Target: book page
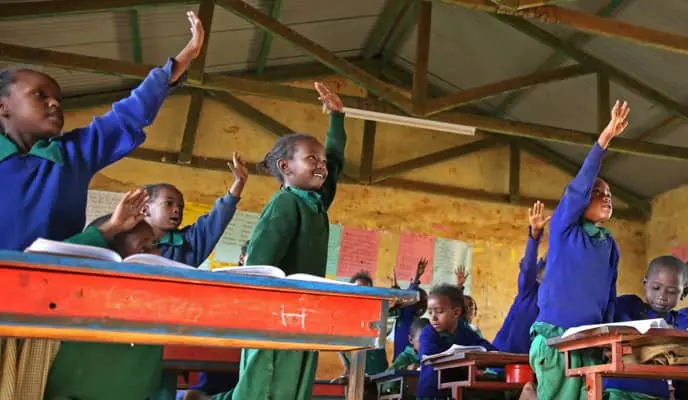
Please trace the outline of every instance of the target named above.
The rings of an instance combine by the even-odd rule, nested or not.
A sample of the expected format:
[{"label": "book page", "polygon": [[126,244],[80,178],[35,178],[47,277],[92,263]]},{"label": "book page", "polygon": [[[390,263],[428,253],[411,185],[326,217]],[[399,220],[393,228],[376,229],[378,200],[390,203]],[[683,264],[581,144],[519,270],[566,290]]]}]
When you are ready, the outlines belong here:
[{"label": "book page", "polygon": [[279,268],[272,266],[265,266],[253,265],[251,266],[229,267],[214,268],[212,271],[215,272],[219,272],[235,274],[239,275],[260,276],[282,278],[286,276],[284,272]]},{"label": "book page", "polygon": [[108,249],[91,246],[62,242],[39,238],[24,251],[28,253],[35,253],[62,256],[93,259],[105,261],[120,262],[121,258],[118,254],[113,251]]},{"label": "book page", "polygon": [[140,253],[142,254],[135,254],[124,259],[123,262],[128,263],[140,264],[149,265],[169,267],[187,269],[195,269],[194,267],[175,261],[153,254]]},{"label": "book page", "polygon": [[622,327],[635,328],[641,335],[653,328],[670,328],[669,324],[662,318],[655,318],[657,319],[652,319],[633,321],[620,322],[603,324],[585,325],[567,329],[562,336],[562,338],[568,337],[582,332],[595,330],[596,329],[608,327]]},{"label": "book page", "polygon": [[352,283],[330,279],[314,275],[302,273],[296,273],[298,274],[293,274],[286,277],[287,279],[313,282],[330,283],[346,285],[355,285]]},{"label": "book page", "polygon": [[423,356],[422,361],[430,360],[452,355],[465,353],[472,352],[487,352],[487,348],[480,346],[464,346],[453,344],[450,348],[443,352],[431,355],[427,355]]}]

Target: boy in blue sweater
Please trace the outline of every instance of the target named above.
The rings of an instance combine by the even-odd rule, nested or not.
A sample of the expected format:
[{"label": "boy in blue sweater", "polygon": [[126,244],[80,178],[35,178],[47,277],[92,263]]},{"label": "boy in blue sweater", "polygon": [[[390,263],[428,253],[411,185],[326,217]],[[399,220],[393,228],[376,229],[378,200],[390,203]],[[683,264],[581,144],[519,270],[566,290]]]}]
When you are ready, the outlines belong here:
[{"label": "boy in blue sweater", "polygon": [[[688,315],[682,311],[673,311],[679,301],[685,297],[688,291],[688,271],[686,265],[680,260],[672,256],[660,256],[651,261],[646,275],[643,281],[645,301],[635,295],[624,295],[617,298],[615,310],[615,321],[630,321],[657,318],[662,318],[676,329],[688,329]],[[666,380],[651,380],[615,378],[605,378],[604,383],[606,400],[635,400],[668,399],[670,395],[669,384]]]},{"label": "boy in blue sweater", "polygon": [[112,110],[102,116],[94,118],[89,126],[63,134],[63,114],[60,104],[62,97],[58,83],[48,75],[28,69],[4,70],[0,72],[0,174],[3,178],[3,187],[0,199],[0,226],[12,235],[0,235],[0,249],[22,251],[38,237],[61,241],[80,232],[84,227],[88,184],[95,173],[127,155],[145,140],[143,128],[151,124],[172,86],[178,84],[191,61],[199,55],[203,41],[203,29],[199,19],[190,11],[187,16],[191,24],[192,38],[183,50],[161,68],[154,68],[143,82],[125,99],[113,104]]},{"label": "boy in blue sweater", "polygon": [[[428,297],[428,309],[430,324],[422,330],[419,341],[419,358],[443,352],[450,348],[453,344],[483,346],[489,351],[497,350],[492,344],[478,336],[462,317],[464,310],[464,301],[462,291],[456,286],[445,284],[440,284],[431,290]],[[438,375],[432,366],[422,365],[420,372],[416,392],[417,399],[448,399],[451,395],[449,390],[438,390]]]},{"label": "boy in blue sweater", "polygon": [[[561,336],[567,328],[613,321],[619,251],[611,232],[601,226],[612,216],[612,199],[608,184],[597,177],[605,151],[612,139],[622,133],[626,127],[629,108],[625,101],[622,105],[617,101],[611,112],[611,120],[590,151],[577,175],[567,187],[552,217],[546,271],[539,288],[538,299],[539,314],[531,329],[533,340],[529,351],[530,362],[537,379],[537,397],[541,399],[564,399],[569,400],[585,398],[584,381],[579,378],[565,378],[565,358],[560,352],[546,344],[547,339]],[[600,361],[594,353],[581,351],[570,356],[570,368],[595,364]]]},{"label": "boy in blue sweater", "polygon": [[552,217],[544,217],[544,205],[538,201],[529,210],[529,217],[530,225],[525,254],[520,264],[520,271],[518,277],[518,292],[501,328],[492,343],[501,351],[512,353],[527,354],[530,347],[530,327],[535,321],[538,314],[537,302],[539,285],[542,279],[544,263],[542,259],[538,261],[538,247],[546,225]]},{"label": "boy in blue sweater", "polygon": [[[396,359],[408,346],[411,326],[415,318],[422,316],[425,312],[427,308],[427,294],[420,286],[420,280],[425,271],[428,261],[424,257],[418,262],[415,274],[411,279],[409,286],[407,290],[419,290],[420,298],[419,302],[408,306],[393,309],[392,312],[396,314],[396,319],[394,329],[394,350],[393,359]],[[394,276],[393,288],[399,288],[396,278],[396,272]]]}]

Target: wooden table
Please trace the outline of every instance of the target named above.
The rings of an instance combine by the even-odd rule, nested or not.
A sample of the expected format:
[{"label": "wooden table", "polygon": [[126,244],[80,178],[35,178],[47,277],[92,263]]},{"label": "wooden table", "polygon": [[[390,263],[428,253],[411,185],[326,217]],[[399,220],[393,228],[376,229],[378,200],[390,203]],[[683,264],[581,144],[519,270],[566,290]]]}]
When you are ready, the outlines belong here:
[{"label": "wooden table", "polygon": [[[683,346],[688,346],[688,331],[671,329],[650,329],[646,334],[639,334],[634,328],[620,327],[609,327],[593,331],[580,333],[564,338],[558,337],[547,340],[548,345],[556,348],[565,355],[566,375],[572,377],[585,376],[586,384],[587,400],[601,400],[603,395],[603,377],[614,377],[656,379],[673,379],[688,380],[688,366],[670,366],[647,364],[626,363],[623,359],[623,354],[630,354],[632,349],[648,345],[679,344]],[[610,363],[577,368],[571,368],[569,355],[572,351],[594,348],[610,350],[611,358]]]},{"label": "wooden table", "polygon": [[[418,380],[418,371],[398,370],[390,370],[377,374],[373,375],[369,378],[377,385],[378,400],[400,400],[404,399],[415,398],[416,387]],[[394,385],[394,391],[387,393],[383,393],[383,388],[388,385],[390,386]],[[398,387],[398,392],[396,389]]]},{"label": "wooden table", "polygon": [[[510,364],[529,364],[528,355],[496,352],[470,352],[446,356],[426,361],[438,372],[438,389],[451,389],[453,400],[461,400],[463,396],[463,389],[470,389],[492,391],[500,391],[521,390],[525,383],[509,383],[504,381],[488,380],[479,380],[480,371],[486,368],[501,368]],[[465,373],[465,378],[451,377],[458,372]]]},{"label": "wooden table", "polygon": [[[329,351],[355,351],[352,364],[366,362],[363,349],[383,347],[385,343],[388,309],[391,302],[414,303],[418,297],[418,292],[273,278],[240,276],[224,273],[108,262],[5,251],[0,251],[0,292],[13,301],[0,302],[0,336],[33,337],[88,341],[212,347],[294,349]],[[363,392],[363,365],[352,365],[349,390],[352,395]]]}]

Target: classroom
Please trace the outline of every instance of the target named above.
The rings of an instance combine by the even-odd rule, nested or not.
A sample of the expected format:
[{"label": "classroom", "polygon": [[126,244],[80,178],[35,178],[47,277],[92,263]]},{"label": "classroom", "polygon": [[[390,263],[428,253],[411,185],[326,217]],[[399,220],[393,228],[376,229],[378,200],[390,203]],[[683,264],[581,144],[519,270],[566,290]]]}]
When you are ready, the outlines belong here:
[{"label": "classroom", "polygon": [[[429,294],[428,304],[440,297],[435,286],[460,287],[462,322],[491,344],[504,324],[521,289],[519,274],[527,244],[532,240],[532,210],[541,209],[543,219],[551,216],[597,153],[597,167],[587,188],[587,206],[603,181],[614,215],[602,226],[579,210],[577,227],[589,223],[612,245],[612,304],[617,296],[634,295],[649,311],[643,317],[613,317],[563,327],[660,318],[677,329],[598,328],[613,353],[634,340],[668,334],[674,354],[688,348],[688,105],[684,103],[683,73],[688,67],[688,5],[680,0],[78,0],[0,1],[0,172],[10,194],[4,195],[0,219],[16,239],[0,240],[0,288],[23,300],[0,307],[0,400],[57,400],[60,384],[51,384],[47,373],[25,393],[11,357],[21,358],[22,339],[85,341],[114,356],[106,341],[162,354],[164,345],[167,365],[161,376],[176,381],[179,392],[152,394],[144,399],[210,399],[188,390],[201,371],[229,368],[239,381],[249,362],[265,362],[261,357],[304,355],[302,375],[271,383],[262,373],[249,383],[275,393],[242,397],[256,389],[214,394],[213,399],[570,399],[570,391],[547,397],[525,351],[518,360],[492,354],[475,360],[480,377],[494,368],[527,367],[529,378],[490,389],[470,381],[466,390],[455,385],[437,387],[442,361],[417,362],[423,380],[423,369],[433,370],[436,395],[390,394],[385,398],[389,378],[400,379],[403,387],[411,378],[381,374],[376,382],[361,355],[382,349],[385,365],[393,365],[396,312],[413,306],[420,298],[416,286],[407,291],[421,258],[429,261],[418,283]],[[142,225],[152,232],[146,252],[197,268],[187,273],[22,253],[38,238],[69,242],[128,198],[142,211],[129,231]],[[259,243],[244,243],[261,235],[285,242],[281,225],[253,228],[276,217],[280,196],[293,186],[301,203],[296,214],[316,206],[322,238],[285,248],[284,274],[307,273],[335,281],[276,283],[211,271],[267,263]],[[96,138],[89,156],[73,162],[69,151],[50,168],[36,166],[37,174],[61,174],[59,188],[21,181],[32,175],[22,160],[52,157],[38,154],[70,135],[92,126],[144,81],[149,90],[117,117],[128,142],[112,154]],[[60,130],[25,142],[32,132],[16,121],[25,111],[11,98],[24,76],[48,76],[59,86]],[[688,367],[683,362],[633,364],[626,372],[593,372],[566,364],[566,375],[577,373],[582,400],[609,397],[606,377],[634,377],[666,386],[680,400],[680,380],[688,381]],[[308,142],[321,149],[325,178],[339,179],[335,196],[289,184],[303,164],[280,164],[295,151],[276,154],[293,132],[314,136],[293,143]],[[669,256],[677,262],[678,300],[665,312],[649,310],[653,268],[665,268]],[[192,234],[208,251],[200,258],[173,252],[177,233],[219,207],[227,207],[219,228],[203,228]],[[151,206],[159,194],[173,192],[184,212],[174,216],[173,228],[158,228]],[[566,260],[568,244],[545,223],[535,258]],[[545,339],[559,358],[587,347],[586,337]],[[70,293],[92,285],[93,307],[69,303]],[[125,264],[126,258],[102,228],[100,242]],[[552,303],[579,288],[548,287]],[[343,126],[342,159],[329,155]],[[371,288],[345,285],[366,271]],[[55,371],[66,358],[50,347]],[[112,399],[74,391],[73,399]],[[296,252],[327,240],[313,253]],[[77,230],[62,221],[76,214]],[[185,360],[169,360],[174,349],[184,354]],[[363,327],[337,327],[338,319]],[[318,192],[317,206],[303,197]],[[280,394],[282,386],[306,386]],[[523,385],[538,393],[527,398]],[[457,270],[467,279],[457,286]],[[480,397],[477,393],[499,393],[498,397]]]}]

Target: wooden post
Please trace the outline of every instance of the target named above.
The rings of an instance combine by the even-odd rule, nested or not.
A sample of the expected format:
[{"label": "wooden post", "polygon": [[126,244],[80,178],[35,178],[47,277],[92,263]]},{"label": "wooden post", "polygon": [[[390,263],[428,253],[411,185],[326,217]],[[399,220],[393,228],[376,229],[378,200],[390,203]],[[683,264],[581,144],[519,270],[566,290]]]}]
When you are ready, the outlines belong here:
[{"label": "wooden post", "polygon": [[418,24],[415,63],[413,77],[413,110],[415,114],[424,114],[427,95],[427,83],[429,64],[430,51],[431,29],[432,3],[429,1],[421,1],[420,6],[420,11],[418,17]]}]

